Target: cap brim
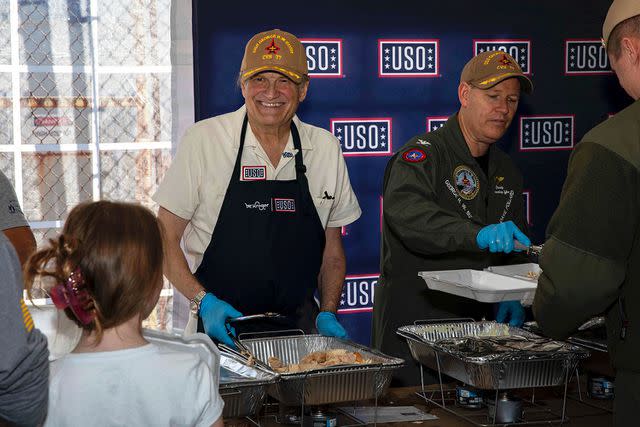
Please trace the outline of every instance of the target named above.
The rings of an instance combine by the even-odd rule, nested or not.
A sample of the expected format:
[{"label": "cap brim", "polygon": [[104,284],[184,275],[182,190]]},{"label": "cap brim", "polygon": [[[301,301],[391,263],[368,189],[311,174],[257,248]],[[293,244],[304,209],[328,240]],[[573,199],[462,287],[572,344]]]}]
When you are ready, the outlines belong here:
[{"label": "cap brim", "polygon": [[497,75],[486,77],[486,78],[470,82],[474,86],[480,89],[488,89],[500,83],[505,80],[512,78],[518,78],[521,84],[521,91],[527,94],[531,94],[533,90],[533,84],[531,80],[525,75],[520,73],[506,73],[504,74]]},{"label": "cap brim", "polygon": [[279,73],[283,75],[296,83],[300,83],[304,77],[302,75],[288,68],[274,65],[265,65],[260,67],[248,70],[246,70],[241,72],[241,79],[243,82],[245,81],[254,75],[262,72],[266,72],[270,71]]}]

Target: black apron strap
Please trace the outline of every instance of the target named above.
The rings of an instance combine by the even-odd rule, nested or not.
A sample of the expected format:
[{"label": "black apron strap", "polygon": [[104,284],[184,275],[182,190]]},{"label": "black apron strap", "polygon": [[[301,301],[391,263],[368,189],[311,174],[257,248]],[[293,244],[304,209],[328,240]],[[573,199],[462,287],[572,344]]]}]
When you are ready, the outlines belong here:
[{"label": "black apron strap", "polygon": [[291,126],[290,126],[294,147],[297,151],[295,158],[295,162],[296,178],[300,186],[302,197],[305,199],[303,204],[304,208],[303,212],[305,216],[314,215],[315,207],[311,198],[308,183],[306,176],[306,167],[303,162],[301,143],[300,135],[295,124],[292,119]]},{"label": "black apron strap", "polygon": [[242,156],[245,139],[246,132],[248,124],[248,116],[245,114],[242,126],[241,133],[240,142],[238,151],[232,175],[230,181],[232,182],[240,177],[241,164],[242,160]]}]

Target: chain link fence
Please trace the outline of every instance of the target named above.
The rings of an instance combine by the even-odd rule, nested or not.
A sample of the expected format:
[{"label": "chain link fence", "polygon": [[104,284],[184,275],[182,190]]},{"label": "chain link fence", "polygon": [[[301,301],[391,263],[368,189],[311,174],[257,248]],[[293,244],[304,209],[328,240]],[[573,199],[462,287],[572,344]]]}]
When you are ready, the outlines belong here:
[{"label": "chain link fence", "polygon": [[[0,169],[15,186],[25,214],[32,227],[39,247],[57,235],[69,211],[79,202],[104,199],[138,202],[152,209],[158,209],[151,198],[171,161],[172,102],[171,95],[171,0],[0,0]],[[164,329],[172,327],[172,292],[167,282],[156,309],[144,326]]]},{"label": "chain link fence", "polygon": [[9,19],[9,15],[10,9],[9,0],[0,0],[0,65],[6,65],[11,64],[11,35]]}]

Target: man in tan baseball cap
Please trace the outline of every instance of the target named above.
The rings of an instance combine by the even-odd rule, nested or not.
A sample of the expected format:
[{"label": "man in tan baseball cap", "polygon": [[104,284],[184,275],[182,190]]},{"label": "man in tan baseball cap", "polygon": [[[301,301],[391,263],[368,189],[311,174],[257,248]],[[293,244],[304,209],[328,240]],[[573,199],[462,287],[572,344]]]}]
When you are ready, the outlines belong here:
[{"label": "man in tan baseball cap", "polygon": [[[511,158],[495,144],[501,140],[515,116],[522,91],[528,93],[532,90],[531,82],[511,56],[502,51],[482,52],[470,59],[463,69],[458,88],[460,107],[439,129],[414,137],[389,161],[384,177],[380,284],[376,290],[373,318],[373,344],[385,353],[411,360],[411,356],[395,332],[399,326],[412,323],[416,318],[429,319],[452,317],[491,318],[520,327],[525,319],[525,313],[519,301],[504,301],[498,304],[497,311],[490,305],[432,290],[427,290],[417,272],[468,268],[481,270],[489,265],[522,263],[528,260],[515,245],[516,240],[526,247],[530,245],[522,201],[523,177]],[[418,385],[421,375],[416,365],[408,365],[394,373],[394,384],[405,386]],[[424,377],[426,383],[438,382],[436,372],[429,372]]]},{"label": "man in tan baseball cap", "polygon": [[534,90],[531,80],[524,73],[514,58],[507,53],[498,50],[483,52],[470,59],[464,67],[461,73],[458,94],[461,106],[458,116],[460,127],[471,152],[474,156],[481,156],[487,153],[489,146],[501,138],[508,128],[516,112],[521,92],[529,94]]},{"label": "man in tan baseball cap", "polygon": [[[216,340],[234,346],[227,329],[228,319],[274,311],[282,316],[234,323],[238,333],[295,328],[346,339],[347,333],[336,317],[345,276],[345,258],[340,228],[354,222],[362,213],[352,188],[338,139],[328,131],[303,122],[296,115],[299,105],[306,97],[309,81],[305,49],[298,38],[285,31],[275,29],[255,34],[247,43],[238,78],[245,104],[235,111],[200,121],[187,130],[174,159],[153,199],[160,205],[158,216],[164,227],[164,239],[167,255],[164,274],[180,292],[190,300],[191,322]],[[320,296],[320,308],[315,302],[313,296],[316,289]],[[180,248],[183,237],[185,252]]]},{"label": "man in tan baseball cap", "polygon": [[611,66],[621,85],[634,102],[588,132],[573,150],[559,204],[549,223],[546,233],[547,239],[540,265],[543,271],[539,278],[533,308],[536,319],[546,335],[558,339],[564,339],[577,331],[581,324],[595,316],[605,314],[609,354],[616,373],[615,382],[614,423],[617,427],[638,425],[637,411],[640,406],[640,309],[640,232],[640,206],[638,202],[638,185],[640,174],[640,0],[614,0],[603,24],[603,36]]}]

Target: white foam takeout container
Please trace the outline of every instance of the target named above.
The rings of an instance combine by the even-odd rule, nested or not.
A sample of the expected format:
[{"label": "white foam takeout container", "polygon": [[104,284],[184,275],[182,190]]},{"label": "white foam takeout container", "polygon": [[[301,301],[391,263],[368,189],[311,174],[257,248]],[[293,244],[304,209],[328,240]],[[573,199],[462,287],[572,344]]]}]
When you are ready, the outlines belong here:
[{"label": "white foam takeout container", "polygon": [[417,274],[424,279],[429,289],[440,291],[487,303],[494,303],[515,300],[519,301],[524,305],[531,305],[537,285],[535,281],[502,275],[491,272],[467,269],[459,270],[433,271],[424,271]]}]

